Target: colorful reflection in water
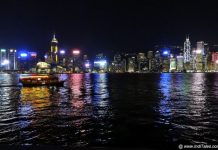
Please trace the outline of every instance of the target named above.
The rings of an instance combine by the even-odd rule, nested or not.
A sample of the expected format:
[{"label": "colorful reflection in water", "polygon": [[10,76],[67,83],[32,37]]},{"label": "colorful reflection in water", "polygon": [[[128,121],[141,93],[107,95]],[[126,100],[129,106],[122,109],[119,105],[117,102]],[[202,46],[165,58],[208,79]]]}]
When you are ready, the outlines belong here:
[{"label": "colorful reflection in water", "polygon": [[78,109],[84,107],[84,100],[81,98],[83,86],[83,74],[74,74],[70,76],[70,86],[72,93],[72,106]]},{"label": "colorful reflection in water", "polygon": [[23,107],[31,105],[32,108],[36,111],[40,111],[44,109],[45,109],[51,105],[51,101],[49,100],[50,96],[50,92],[48,87],[23,87],[22,89],[21,87],[20,106]]},{"label": "colorful reflection in water", "polygon": [[173,82],[171,74],[166,73],[162,73],[164,74],[161,74],[160,87],[161,93],[163,93],[163,95],[160,101],[159,107],[159,111],[162,117],[160,117],[160,121],[165,124],[169,124],[171,116],[172,116],[172,112],[171,107],[172,103],[171,99],[172,87],[172,83],[170,82]]},{"label": "colorful reflection in water", "polygon": [[[162,95],[161,99],[159,103],[159,115],[157,123],[163,126],[167,126],[166,130],[170,129],[170,136],[175,137],[172,140],[180,142],[182,141],[189,142],[193,144],[207,144],[213,142],[213,139],[210,139],[210,135],[208,131],[212,129],[211,127],[213,123],[211,122],[215,116],[212,114],[211,109],[207,100],[207,96],[210,92],[209,88],[211,88],[207,86],[206,80],[211,80],[203,73],[189,74],[186,76],[179,74],[175,75],[171,74],[161,74],[160,88]],[[208,138],[203,141],[202,142],[201,138]]]},{"label": "colorful reflection in water", "polygon": [[151,143],[158,143],[159,147],[173,145],[177,147],[179,143],[198,144],[216,144],[218,140],[217,122],[218,118],[218,78],[217,74],[194,73],[192,74],[175,73],[173,74],[164,73],[160,74],[70,74],[60,75],[60,78],[66,79],[64,87],[36,87],[30,88],[24,87],[20,87],[17,76],[7,75],[0,76],[0,144],[29,145],[54,145],[69,146],[70,148],[87,146],[102,147],[108,146],[125,147],[145,147],[149,145],[154,148],[158,144],[152,145]]},{"label": "colorful reflection in water", "polygon": [[108,81],[107,74],[95,74],[94,76],[94,80],[93,82],[95,83],[93,89],[94,94],[93,98],[93,102],[97,107],[98,108],[96,112],[98,116],[99,117],[104,116],[108,114],[109,106],[110,106],[109,104],[108,97],[109,99],[108,85]]}]

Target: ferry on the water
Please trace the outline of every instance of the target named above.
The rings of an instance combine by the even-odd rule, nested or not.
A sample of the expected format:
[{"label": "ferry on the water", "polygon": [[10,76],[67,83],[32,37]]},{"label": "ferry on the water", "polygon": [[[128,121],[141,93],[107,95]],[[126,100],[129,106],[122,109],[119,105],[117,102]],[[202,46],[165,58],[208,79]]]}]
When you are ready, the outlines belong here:
[{"label": "ferry on the water", "polygon": [[28,74],[26,75],[21,75],[20,79],[19,80],[22,84],[24,86],[63,86],[63,85],[65,81],[60,81],[59,78],[53,75],[45,74]]}]

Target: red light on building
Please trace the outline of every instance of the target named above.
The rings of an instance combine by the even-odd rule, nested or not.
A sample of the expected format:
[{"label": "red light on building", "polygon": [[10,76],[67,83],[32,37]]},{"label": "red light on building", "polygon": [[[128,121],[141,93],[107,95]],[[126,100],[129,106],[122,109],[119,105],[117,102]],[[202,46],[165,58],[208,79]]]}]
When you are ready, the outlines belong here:
[{"label": "red light on building", "polygon": [[78,50],[73,50],[73,54],[75,55],[79,55],[80,53],[80,51]]},{"label": "red light on building", "polygon": [[31,52],[29,53],[31,57],[37,57],[37,53],[35,52]]},{"label": "red light on building", "polygon": [[218,52],[213,52],[212,55],[212,62],[217,62],[218,60]]}]

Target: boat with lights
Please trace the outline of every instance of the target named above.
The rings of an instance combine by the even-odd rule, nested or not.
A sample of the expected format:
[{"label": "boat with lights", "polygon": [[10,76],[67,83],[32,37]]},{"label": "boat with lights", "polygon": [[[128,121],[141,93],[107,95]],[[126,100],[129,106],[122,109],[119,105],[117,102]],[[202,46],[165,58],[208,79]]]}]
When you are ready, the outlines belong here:
[{"label": "boat with lights", "polygon": [[59,78],[53,75],[44,75],[33,74],[29,75],[22,75],[19,80],[21,82],[23,86],[63,86],[63,85],[65,81],[60,81]]}]

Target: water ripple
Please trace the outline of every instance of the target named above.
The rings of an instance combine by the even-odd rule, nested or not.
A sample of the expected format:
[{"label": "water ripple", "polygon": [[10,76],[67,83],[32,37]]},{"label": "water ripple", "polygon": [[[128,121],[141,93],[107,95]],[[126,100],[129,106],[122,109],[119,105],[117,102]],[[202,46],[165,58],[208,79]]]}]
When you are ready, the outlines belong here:
[{"label": "water ripple", "polygon": [[19,75],[0,75],[0,144],[29,145],[57,145],[73,147],[100,146],[109,146],[126,147],[131,146],[142,147],[144,146],[157,147],[157,145],[152,143],[158,142],[160,147],[172,145],[175,146],[180,143],[187,144],[212,144],[218,142],[218,103],[217,99],[218,95],[218,78],[217,74],[196,73],[194,74],[166,74],[161,74],[64,74],[59,77],[66,80],[65,87],[20,87],[18,81]]}]

